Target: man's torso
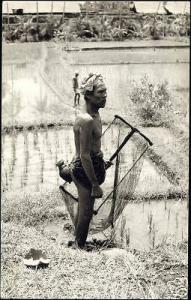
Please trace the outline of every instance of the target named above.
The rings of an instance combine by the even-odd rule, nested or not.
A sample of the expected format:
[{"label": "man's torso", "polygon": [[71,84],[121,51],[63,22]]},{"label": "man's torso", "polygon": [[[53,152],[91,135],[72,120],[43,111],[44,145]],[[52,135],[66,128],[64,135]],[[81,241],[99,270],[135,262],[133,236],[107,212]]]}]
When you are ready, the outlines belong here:
[{"label": "man's torso", "polygon": [[76,149],[76,157],[80,157],[80,141],[81,135],[84,133],[79,129],[81,129],[82,123],[87,123],[87,126],[89,126],[88,123],[89,120],[93,120],[93,123],[91,131],[91,141],[89,141],[90,143],[90,153],[93,154],[100,154],[101,152],[101,142],[102,130],[102,126],[100,116],[98,113],[95,117],[91,117],[88,113],[83,113],[85,114],[80,114],[77,118],[73,128],[74,132],[75,143]]},{"label": "man's torso", "polygon": [[74,90],[78,89],[79,87],[78,80],[75,76],[73,79],[73,86]]}]

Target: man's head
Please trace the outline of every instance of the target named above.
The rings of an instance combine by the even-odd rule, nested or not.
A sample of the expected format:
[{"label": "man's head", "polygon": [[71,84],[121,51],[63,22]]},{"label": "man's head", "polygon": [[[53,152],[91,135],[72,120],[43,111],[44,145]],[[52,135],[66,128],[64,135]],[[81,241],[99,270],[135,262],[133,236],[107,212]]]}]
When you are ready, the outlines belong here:
[{"label": "man's head", "polygon": [[76,78],[79,74],[79,72],[77,70],[75,73]]},{"label": "man's head", "polygon": [[98,75],[91,73],[90,73],[88,77],[82,82],[81,88],[81,92],[84,96],[84,98],[87,103],[90,103],[100,108],[101,108],[105,107],[107,94],[107,90],[105,84],[101,75],[100,74]]}]

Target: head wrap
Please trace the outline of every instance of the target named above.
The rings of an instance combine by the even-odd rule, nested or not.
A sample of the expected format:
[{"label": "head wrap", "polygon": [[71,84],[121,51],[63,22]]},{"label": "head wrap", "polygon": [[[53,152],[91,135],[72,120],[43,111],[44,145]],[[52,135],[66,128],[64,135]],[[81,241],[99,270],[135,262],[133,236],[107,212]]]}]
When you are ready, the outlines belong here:
[{"label": "head wrap", "polygon": [[104,83],[103,80],[103,78],[101,74],[99,74],[89,73],[88,77],[83,80],[80,87],[80,90],[83,95],[87,92],[85,91],[91,91],[89,92],[93,91],[93,89],[94,87]]}]

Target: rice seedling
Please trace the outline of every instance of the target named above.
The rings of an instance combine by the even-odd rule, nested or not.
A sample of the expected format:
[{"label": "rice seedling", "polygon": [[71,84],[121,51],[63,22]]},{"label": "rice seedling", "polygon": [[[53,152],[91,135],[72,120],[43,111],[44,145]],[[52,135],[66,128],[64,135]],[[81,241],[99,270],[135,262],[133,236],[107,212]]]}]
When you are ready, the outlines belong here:
[{"label": "rice seedling", "polygon": [[40,154],[40,161],[41,165],[40,178],[40,182],[43,183],[44,181],[44,155],[42,154]]},{"label": "rice seedling", "polygon": [[152,247],[154,250],[156,238],[156,232],[155,225],[153,222],[152,235]]},{"label": "rice seedling", "polygon": [[6,170],[5,172],[5,184],[7,188],[9,184],[8,181],[8,175]]},{"label": "rice seedling", "polygon": [[121,217],[120,232],[120,246],[123,247],[125,236],[126,238],[126,219],[124,215],[122,213]]},{"label": "rice seedling", "polygon": [[175,223],[176,221],[176,229],[178,230],[179,223],[178,218],[178,212],[176,212]]},{"label": "rice seedling", "polygon": [[170,220],[171,210],[169,207],[168,212],[168,222]]},{"label": "rice seedling", "polygon": [[130,228],[128,228],[126,234],[126,247],[129,247],[130,245]]},{"label": "rice seedling", "polygon": [[167,198],[165,196],[165,203],[164,201],[165,205],[165,211],[167,211]]},{"label": "rice seedling", "polygon": [[149,227],[149,233],[151,233],[153,228],[153,215],[151,211],[149,214],[148,212],[148,218],[147,216]]}]

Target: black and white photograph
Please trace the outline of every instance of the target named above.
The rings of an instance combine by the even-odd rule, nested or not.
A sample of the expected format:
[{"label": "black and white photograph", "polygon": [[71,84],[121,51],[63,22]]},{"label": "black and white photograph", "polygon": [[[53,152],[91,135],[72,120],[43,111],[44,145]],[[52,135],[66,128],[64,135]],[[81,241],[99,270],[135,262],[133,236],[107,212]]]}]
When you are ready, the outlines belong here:
[{"label": "black and white photograph", "polygon": [[3,1],[1,17],[2,22],[1,87],[1,283],[1,299],[189,299],[188,273],[189,176],[189,121],[190,24],[190,1],[69,1]]}]

